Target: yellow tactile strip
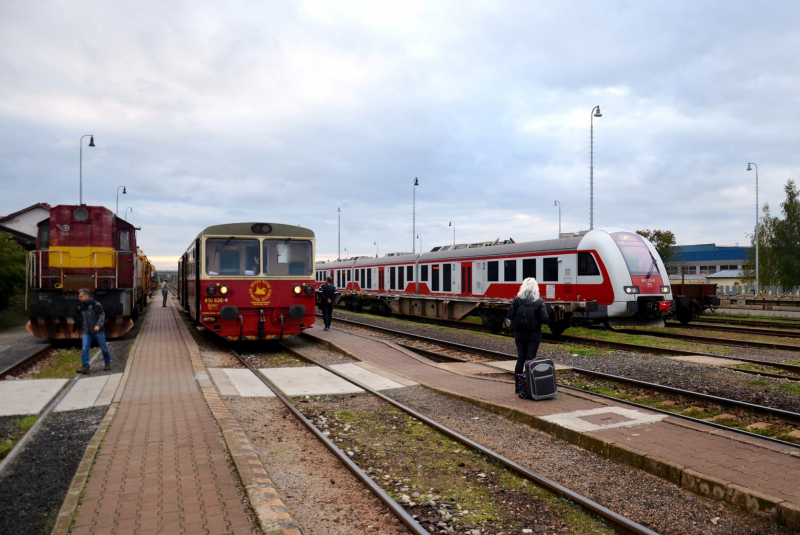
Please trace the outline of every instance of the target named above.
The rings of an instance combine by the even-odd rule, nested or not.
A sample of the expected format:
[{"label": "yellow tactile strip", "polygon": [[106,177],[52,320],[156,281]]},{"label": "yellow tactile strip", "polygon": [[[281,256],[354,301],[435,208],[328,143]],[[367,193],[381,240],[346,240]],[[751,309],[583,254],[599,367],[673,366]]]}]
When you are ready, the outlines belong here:
[{"label": "yellow tactile strip", "polygon": [[[200,387],[208,405],[222,432],[246,490],[252,506],[258,517],[259,522],[264,533],[290,535],[301,535],[302,531],[294,520],[245,432],[222,401],[210,380],[200,380]],[[172,310],[182,336],[190,355],[193,368],[196,375],[207,374],[207,370],[201,356],[199,347],[190,334],[177,307],[173,305]]]}]

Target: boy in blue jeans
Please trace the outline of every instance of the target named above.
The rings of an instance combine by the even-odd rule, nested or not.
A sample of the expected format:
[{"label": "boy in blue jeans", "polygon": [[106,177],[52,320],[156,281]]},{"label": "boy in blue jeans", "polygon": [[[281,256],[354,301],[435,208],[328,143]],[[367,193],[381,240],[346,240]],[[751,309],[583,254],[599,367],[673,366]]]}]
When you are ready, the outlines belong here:
[{"label": "boy in blue jeans", "polygon": [[84,288],[79,290],[78,296],[81,303],[78,307],[82,322],[83,327],[82,348],[82,367],[78,369],[78,373],[86,374],[90,374],[90,349],[93,340],[97,342],[102,352],[105,364],[104,370],[111,370],[111,364],[110,353],[104,336],[103,327],[105,319],[105,314],[101,304],[91,298],[91,293],[89,289]]}]

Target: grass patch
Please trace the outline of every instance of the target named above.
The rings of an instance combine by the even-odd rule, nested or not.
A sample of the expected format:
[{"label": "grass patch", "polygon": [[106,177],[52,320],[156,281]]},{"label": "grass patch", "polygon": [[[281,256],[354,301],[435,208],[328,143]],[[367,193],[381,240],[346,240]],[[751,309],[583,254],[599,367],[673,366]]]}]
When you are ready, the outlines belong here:
[{"label": "grass patch", "polygon": [[77,368],[81,365],[81,349],[77,348],[66,348],[56,350],[57,354],[54,358],[46,358],[42,369],[31,374],[30,378],[34,379],[55,378],[71,378],[75,376],[77,372]]},{"label": "grass patch", "polygon": [[9,306],[1,311],[0,312],[0,332],[25,325],[28,321],[28,316],[25,307],[24,299],[22,296],[18,296],[11,299]]},{"label": "grass patch", "polygon": [[800,384],[796,383],[785,383],[777,387],[780,391],[796,395],[800,395]]},{"label": "grass patch", "polygon": [[749,387],[760,387],[767,386],[770,384],[765,381],[755,380],[747,383],[748,388]]},{"label": "grass patch", "polygon": [[20,419],[13,423],[9,431],[2,436],[0,436],[0,460],[4,459],[10,452],[13,448],[31,427],[35,424],[39,417],[37,414]]}]

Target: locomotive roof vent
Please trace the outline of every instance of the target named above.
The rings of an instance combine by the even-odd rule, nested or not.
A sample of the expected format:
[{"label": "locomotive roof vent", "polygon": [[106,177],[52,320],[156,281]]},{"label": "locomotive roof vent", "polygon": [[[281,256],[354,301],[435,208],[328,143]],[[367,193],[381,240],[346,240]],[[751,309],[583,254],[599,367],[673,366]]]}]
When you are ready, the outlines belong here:
[{"label": "locomotive roof vent", "polygon": [[82,207],[79,207],[74,210],[73,215],[74,219],[81,222],[86,221],[89,217],[89,213],[87,209]]},{"label": "locomotive roof vent", "polygon": [[266,223],[257,223],[251,226],[251,231],[255,234],[267,234],[271,233],[273,229],[271,225]]}]

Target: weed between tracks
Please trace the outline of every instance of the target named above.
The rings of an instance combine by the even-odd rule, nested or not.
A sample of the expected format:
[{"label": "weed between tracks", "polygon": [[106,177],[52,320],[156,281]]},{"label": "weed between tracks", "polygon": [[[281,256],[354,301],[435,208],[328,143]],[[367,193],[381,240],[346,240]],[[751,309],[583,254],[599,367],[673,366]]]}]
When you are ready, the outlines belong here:
[{"label": "weed between tracks", "polygon": [[[578,389],[614,398],[641,404],[730,427],[789,442],[800,444],[800,428],[795,424],[791,424],[779,418],[731,407],[724,407],[714,403],[677,396],[643,388],[625,385],[614,381],[591,378],[574,371],[564,371],[559,374],[559,382]],[[800,394],[800,385],[784,384],[779,388],[790,387],[795,393]],[[765,382],[752,380],[751,384]]]},{"label": "weed between tracks", "polygon": [[470,450],[416,420],[370,396],[332,397],[327,396],[304,400],[309,404],[301,404],[301,410],[365,471],[426,528],[437,532],[446,527],[462,533],[481,528],[487,533],[511,532],[518,533],[521,529],[532,528],[535,532],[596,533],[614,533],[603,521],[587,513],[575,505],[525,480],[478,452]]},{"label": "weed between tracks", "polygon": [[35,424],[39,417],[38,415],[35,415],[17,419],[5,419],[5,425],[0,422],[0,460],[4,459],[18,442],[19,442],[31,427]]},{"label": "weed between tracks", "polygon": [[81,350],[78,348],[66,348],[48,351],[48,355],[33,365],[29,378],[33,379],[56,378],[71,378],[75,376],[77,368],[81,366]]}]

